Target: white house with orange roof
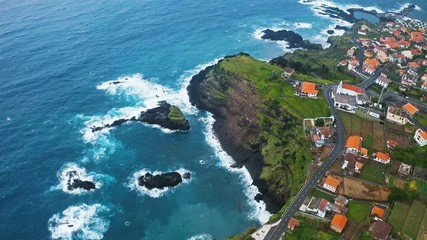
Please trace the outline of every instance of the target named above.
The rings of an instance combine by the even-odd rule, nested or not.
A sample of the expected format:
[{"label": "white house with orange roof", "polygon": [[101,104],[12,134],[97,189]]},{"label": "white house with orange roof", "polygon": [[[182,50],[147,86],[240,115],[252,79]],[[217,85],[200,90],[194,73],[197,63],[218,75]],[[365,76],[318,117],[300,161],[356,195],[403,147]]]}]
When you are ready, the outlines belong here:
[{"label": "white house with orange roof", "polygon": [[303,95],[305,95],[311,98],[313,98],[317,97],[318,91],[317,89],[316,91],[316,84],[311,82],[302,82],[300,92]]},{"label": "white house with orange roof", "polygon": [[362,143],[362,139],[360,136],[354,135],[349,137],[346,142],[346,152],[349,153],[357,154],[360,152]]},{"label": "white house with orange roof", "polygon": [[377,151],[374,155],[373,160],[381,163],[386,164],[390,163],[390,157],[388,153],[378,152]]},{"label": "white house with orange roof", "polygon": [[421,87],[422,90],[427,91],[427,81],[423,83]]},{"label": "white house with orange roof", "polygon": [[415,133],[414,138],[417,143],[421,146],[423,146],[427,145],[427,132],[422,130],[423,129],[418,129]]},{"label": "white house with orange roof", "polygon": [[337,88],[337,89],[336,93],[341,94],[349,95],[352,96],[356,96],[361,94],[365,94],[365,92],[360,88],[356,86],[345,83],[344,83],[341,81]]},{"label": "white house with orange roof", "polygon": [[425,73],[421,78],[422,81],[427,82],[427,73]]},{"label": "white house with orange roof", "polygon": [[323,185],[324,188],[332,192],[336,192],[337,189],[341,182],[341,180],[337,178],[331,176],[327,176],[327,177]]}]

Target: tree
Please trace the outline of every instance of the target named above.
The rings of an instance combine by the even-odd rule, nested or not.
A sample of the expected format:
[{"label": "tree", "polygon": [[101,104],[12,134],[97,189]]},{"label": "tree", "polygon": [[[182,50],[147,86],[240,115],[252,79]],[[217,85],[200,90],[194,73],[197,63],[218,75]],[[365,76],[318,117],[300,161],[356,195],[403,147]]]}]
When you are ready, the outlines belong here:
[{"label": "tree", "polygon": [[323,118],[317,118],[315,121],[315,125],[318,127],[323,127],[325,124],[325,122]]}]

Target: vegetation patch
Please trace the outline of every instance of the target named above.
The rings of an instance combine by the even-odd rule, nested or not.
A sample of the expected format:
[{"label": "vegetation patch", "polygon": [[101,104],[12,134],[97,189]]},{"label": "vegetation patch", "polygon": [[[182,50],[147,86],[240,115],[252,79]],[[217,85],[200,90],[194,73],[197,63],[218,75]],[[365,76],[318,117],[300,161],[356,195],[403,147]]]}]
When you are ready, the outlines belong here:
[{"label": "vegetation patch", "polygon": [[411,206],[405,220],[402,230],[403,233],[414,239],[416,239],[419,230],[425,214],[426,206],[420,201],[414,201]]},{"label": "vegetation patch", "polygon": [[366,202],[362,202],[350,201],[348,204],[348,214],[347,214],[349,218],[358,222],[362,222],[366,220],[369,216],[371,208],[371,204]]},{"label": "vegetation patch", "polygon": [[300,222],[300,226],[296,227],[296,229],[291,233],[285,233],[285,240],[292,240],[311,239],[328,240],[332,240],[339,239],[340,235],[330,229],[329,223],[326,223],[300,217],[296,217]]},{"label": "vegetation patch", "polygon": [[372,161],[368,161],[367,165],[365,165],[361,172],[360,177],[361,178],[368,181],[380,184],[384,184],[384,182],[385,178],[383,173],[384,165]]},{"label": "vegetation patch", "polygon": [[330,116],[330,111],[325,100],[321,96],[317,99],[305,99],[295,96],[295,90],[292,85],[281,78],[282,68],[253,58],[244,54],[240,54],[231,58],[227,58],[220,62],[220,68],[233,73],[253,83],[264,100],[272,100],[277,101],[280,106],[286,108],[288,112],[301,120],[304,118],[312,118],[326,116]]},{"label": "vegetation patch", "polygon": [[410,207],[408,204],[400,202],[396,202],[394,206],[390,215],[389,220],[388,222],[393,226],[393,230],[397,232],[400,232],[405,222],[405,219]]},{"label": "vegetation patch", "polygon": [[335,200],[333,196],[327,193],[321,191],[315,188],[311,193],[311,197],[312,196],[319,198],[323,198],[332,203],[334,203]]},{"label": "vegetation patch", "polygon": [[401,148],[399,147],[395,149],[392,153],[391,158],[409,164],[413,165],[417,165],[424,168],[427,168],[427,146],[421,147],[415,145],[415,146],[410,147],[406,148]]},{"label": "vegetation patch", "polygon": [[185,121],[185,117],[182,112],[179,108],[175,106],[171,106],[169,109],[168,117],[172,120],[177,121]]}]

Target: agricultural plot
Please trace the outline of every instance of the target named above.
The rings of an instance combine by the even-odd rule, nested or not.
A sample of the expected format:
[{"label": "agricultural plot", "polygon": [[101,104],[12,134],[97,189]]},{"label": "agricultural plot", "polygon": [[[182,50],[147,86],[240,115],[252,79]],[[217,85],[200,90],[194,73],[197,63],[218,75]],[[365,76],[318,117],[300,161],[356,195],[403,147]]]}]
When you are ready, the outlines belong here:
[{"label": "agricultural plot", "polygon": [[402,228],[403,224],[404,226],[406,216],[409,210],[409,205],[405,203],[397,202],[396,202],[394,206],[390,215],[389,220],[388,222],[393,226],[393,230],[397,232],[400,232]]},{"label": "agricultural plot", "polygon": [[420,201],[414,201],[411,206],[405,220],[402,230],[403,233],[414,239],[416,239],[419,230],[425,214],[426,208],[426,206]]},{"label": "agricultural plot", "polygon": [[385,132],[383,128],[379,123],[375,121],[371,121],[354,114],[349,113],[340,111],[339,113],[342,119],[345,129],[347,136],[354,135],[360,135],[363,139],[363,146],[367,148],[371,154],[373,150],[380,151],[386,151],[386,143]]},{"label": "agricultural plot", "polygon": [[369,216],[371,208],[371,204],[366,202],[362,202],[350,201],[348,204],[348,214],[347,214],[349,218],[358,222],[362,222],[366,220]]},{"label": "agricultural plot", "polygon": [[421,198],[427,201],[427,181],[425,180],[418,180],[417,183],[417,188]]},{"label": "agricultural plot", "polygon": [[355,178],[344,177],[343,180],[342,187],[338,188],[338,193],[345,196],[355,199],[367,200],[380,201],[387,201],[390,194],[390,189],[384,186],[363,180]]},{"label": "agricultural plot", "polygon": [[398,142],[400,147],[408,147],[412,145],[412,133],[409,133],[405,132],[405,127],[400,125],[385,121],[384,127],[385,131],[384,130],[385,139],[392,139]]},{"label": "agricultural plot", "polygon": [[380,184],[384,184],[384,182],[385,178],[383,172],[384,165],[382,164],[371,161],[368,161],[368,162],[363,169],[359,177],[365,180],[376,183]]},{"label": "agricultural plot", "polygon": [[419,230],[418,233],[417,239],[423,240],[427,239],[427,210],[424,215],[424,217]]}]

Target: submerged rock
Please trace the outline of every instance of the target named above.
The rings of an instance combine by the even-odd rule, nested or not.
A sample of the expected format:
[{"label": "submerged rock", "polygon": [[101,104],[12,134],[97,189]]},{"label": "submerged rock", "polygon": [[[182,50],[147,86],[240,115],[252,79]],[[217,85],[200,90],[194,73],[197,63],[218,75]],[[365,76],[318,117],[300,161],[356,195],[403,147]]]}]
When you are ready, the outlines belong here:
[{"label": "submerged rock", "polygon": [[68,180],[67,185],[68,190],[73,190],[79,188],[86,190],[89,190],[96,189],[95,183],[94,183],[90,181],[82,181],[79,177],[78,173],[75,171],[71,171],[67,173]]},{"label": "submerged rock", "polygon": [[182,182],[182,178],[180,174],[177,172],[167,172],[169,173],[164,173],[157,175],[153,175],[150,173],[146,173],[142,176],[138,178],[138,185],[146,187],[148,189],[154,189],[152,188],[162,189],[166,187],[172,187],[176,186]]}]

